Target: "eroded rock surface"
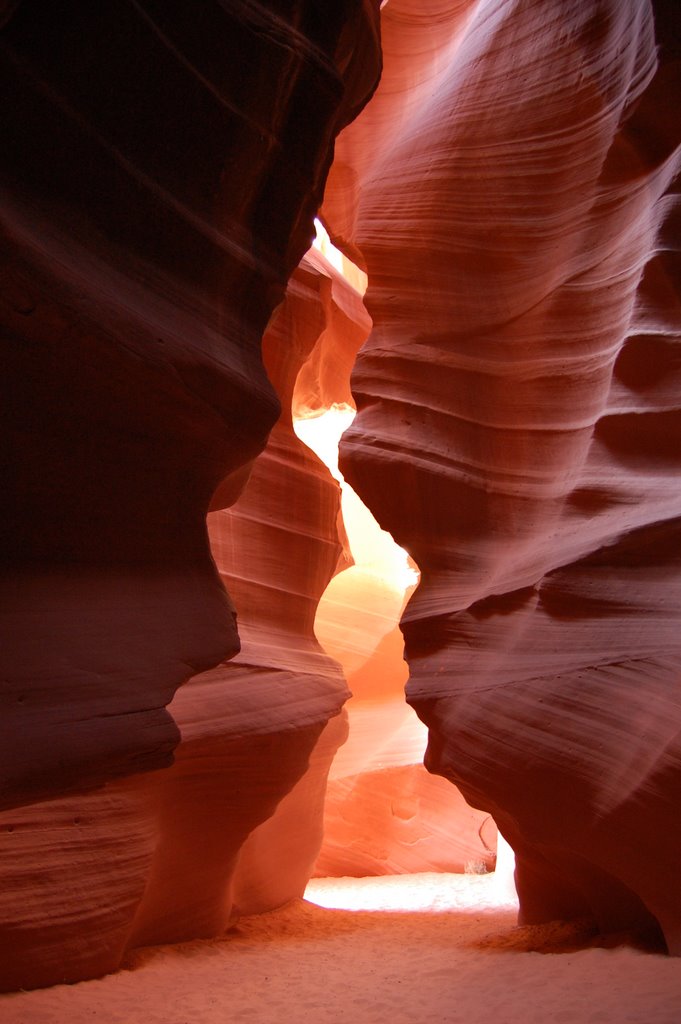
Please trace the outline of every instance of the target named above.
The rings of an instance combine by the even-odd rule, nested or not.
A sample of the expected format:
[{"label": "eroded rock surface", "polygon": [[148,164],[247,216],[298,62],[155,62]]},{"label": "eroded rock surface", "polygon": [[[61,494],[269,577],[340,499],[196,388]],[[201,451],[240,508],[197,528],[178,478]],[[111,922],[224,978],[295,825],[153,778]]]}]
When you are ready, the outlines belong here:
[{"label": "eroded rock surface", "polygon": [[314,870],[317,876],[354,876],[435,871],[491,870],[495,865],[496,828],[489,815],[469,807],[453,785],[427,772],[422,764],[427,732],[405,700],[404,689],[408,674],[404,657],[404,641],[398,625],[405,603],[414,590],[417,576],[404,554],[380,528],[358,497],[343,484],[344,523],[355,564],[334,576],[320,601],[315,628],[324,647],[342,666],[353,697],[345,704],[350,735],[331,765],[325,803],[323,844]]},{"label": "eroded rock surface", "polygon": [[360,252],[370,276],[367,303],[375,327],[357,362],[352,385],[360,412],[342,444],[341,468],[381,522],[416,559],[423,578],[402,619],[410,670],[408,698],[429,728],[428,768],[456,782],[473,805],[491,811],[515,850],[523,922],[593,914],[604,929],[662,927],[670,949],[681,953],[681,906],[676,875],[680,849],[679,557],[681,549],[679,358],[678,174],[680,159],[678,10],[671,3],[611,2],[529,4],[392,0],[383,11],[384,77],[367,114],[342,135],[324,209],[331,235]]},{"label": "eroded rock surface", "polygon": [[[179,685],[239,650],[233,610],[211,558],[204,517],[213,493],[217,509],[235,501],[280,409],[262,362],[260,339],[290,274],[309,245],[336,133],[362,106],[378,78],[377,4],[351,0],[325,5],[324,19],[309,2],[168,4],[145,0],[100,5],[23,0],[0,11],[0,81],[2,96],[2,281],[4,485],[3,490],[3,712],[0,751],[0,820],[0,986],[12,988],[81,978],[116,968],[126,944],[214,928],[224,918],[225,906],[198,912],[202,894],[179,893],[176,918],[158,897],[158,879],[195,869],[192,857],[217,855],[199,820],[191,852],[179,821],[197,809],[196,793],[206,796],[199,819],[224,813],[225,792],[235,781],[212,748],[215,779],[208,794],[191,766],[193,733],[171,773],[179,782],[170,800],[167,773],[138,774],[170,765],[180,732],[167,707]],[[275,786],[247,776],[243,784],[262,787],[234,830],[244,836],[304,770],[305,749],[293,764],[289,742]],[[283,727],[319,733],[324,715],[282,715]],[[252,710],[277,705],[263,686]]]},{"label": "eroded rock surface", "polygon": [[[302,895],[320,845],[324,788],[330,761],[348,731],[340,710],[350,693],[339,665],[321,649],[313,631],[316,606],[342,555],[339,533],[339,488],[326,467],[294,434],[292,416],[293,390],[302,367],[310,360],[321,369],[357,328],[353,311],[360,301],[320,255],[311,250],[298,267],[263,339],[263,355],[268,374],[280,397],[282,412],[238,502],[231,508],[213,510],[207,520],[215,563],[237,608],[241,651],[231,660],[195,677],[179,690],[169,708],[183,733],[174,766],[166,772],[165,791],[167,834],[157,848],[158,872],[153,873],[139,912],[139,942],[159,942],[168,922],[175,930],[173,938],[220,932],[230,921],[235,903],[239,913],[258,912]],[[206,851],[199,876],[193,867],[197,837]]]},{"label": "eroded rock surface", "polygon": [[[398,620],[419,574],[338,472],[338,440],[352,419],[350,371],[360,345],[365,341],[372,326],[359,294],[336,278],[331,284],[337,312],[328,317],[322,336],[297,379],[293,404],[296,432],[327,464],[341,484],[341,509],[347,552],[320,599],[315,616],[315,632],[325,651],[340,663],[352,695],[345,705],[348,738],[332,762],[324,804],[323,841],[314,874],[337,876],[432,871],[489,870],[495,864],[496,828],[489,815],[469,807],[453,785],[427,773],[422,763],[427,731],[403,698],[407,672]],[[330,251],[328,257],[342,264],[342,274],[363,293],[366,284],[351,263]]]}]

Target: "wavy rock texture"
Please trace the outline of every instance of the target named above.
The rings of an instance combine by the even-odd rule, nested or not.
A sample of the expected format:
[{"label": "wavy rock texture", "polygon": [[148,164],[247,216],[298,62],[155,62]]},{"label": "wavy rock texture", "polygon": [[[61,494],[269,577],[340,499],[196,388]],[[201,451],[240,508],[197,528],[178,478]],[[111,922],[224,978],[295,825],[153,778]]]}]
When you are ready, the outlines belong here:
[{"label": "wavy rock texture", "polygon": [[491,812],[515,849],[523,922],[593,914],[604,929],[661,927],[670,949],[681,953],[681,906],[677,875],[681,847],[679,558],[681,551],[679,360],[679,53],[678,10],[668,2],[461,2],[392,0],[383,11],[384,77],[367,114],[341,136],[324,209],[331,235],[361,254],[369,273],[367,304],[375,329],[358,359],[352,385],[360,412],[342,444],[341,468],[385,528],[415,557],[423,579],[402,620],[410,672],[408,698],[429,728],[428,768],[456,782],[470,802]]},{"label": "wavy rock texture", "polygon": [[[320,380],[335,374],[325,363],[355,339],[355,351],[366,332],[355,320],[367,318],[360,300],[321,255],[311,250],[293,274],[285,297],[263,339],[263,355],[268,374],[281,400],[282,412],[240,498],[232,508],[210,512],[207,520],[212,549],[220,574],[237,607],[241,651],[234,659],[192,679],[179,691],[169,708],[183,733],[174,767],[165,774],[165,833],[157,848],[158,871],[154,871],[139,912],[137,944],[168,941],[197,934],[214,935],[228,926],[235,902],[240,913],[258,912],[302,895],[320,846],[324,789],[331,758],[348,731],[341,709],[349,694],[341,668],[319,647],[313,627],[318,602],[343,553],[338,533],[339,487],[324,464],[298,439],[293,429],[292,406],[298,373],[309,362],[320,368]],[[203,851],[201,873],[195,871],[197,842]]]},{"label": "wavy rock texture", "polygon": [[[218,773],[202,807],[194,800],[207,766],[193,765],[197,724],[188,712],[183,753],[171,775],[145,772],[170,765],[180,730],[166,707],[181,683],[239,650],[233,611],[211,558],[204,516],[213,492],[219,509],[236,499],[280,409],[263,367],[259,340],[309,240],[332,152],[333,135],[359,110],[378,77],[377,5],[359,0],[327,4],[323,21],[314,3],[258,4],[237,0],[193,6],[134,0],[102,5],[23,0],[0,10],[2,118],[2,298],[4,455],[3,712],[0,752],[0,801],[8,809],[0,820],[0,986],[7,988],[73,980],[114,969],[129,942],[210,927],[225,909],[196,911],[202,894],[179,894],[177,921],[160,906],[159,879],[189,865],[185,815],[225,814],[220,784],[255,786],[257,811],[234,826],[245,835],[303,770],[305,754],[292,764],[289,741],[275,782],[246,774],[237,754],[208,746]],[[287,717],[311,744],[322,717],[338,706],[340,686],[331,701],[324,686],[314,714]],[[278,704],[262,682],[251,715]],[[277,757],[272,741],[254,738],[251,756]],[[201,853],[212,866],[210,828]]]},{"label": "wavy rock texture", "polygon": [[[325,651],[340,663],[352,694],[345,707],[349,737],[332,762],[324,803],[323,841],[314,871],[317,876],[340,876],[440,870],[489,870],[495,863],[496,828],[488,815],[470,808],[453,786],[427,773],[422,764],[426,731],[404,700],[404,685],[407,673],[398,621],[416,577],[405,556],[338,473],[338,439],[355,413],[351,410],[350,369],[372,326],[359,294],[339,280],[332,280],[332,291],[346,320],[330,314],[319,342],[297,378],[293,404],[296,433],[322,457],[341,484],[341,511],[351,565],[340,564],[319,602],[315,617],[315,632]],[[363,293],[367,284],[344,259],[342,274]]]},{"label": "wavy rock texture", "polygon": [[495,864],[496,828],[489,815],[469,807],[453,785],[427,773],[422,764],[427,732],[403,698],[408,669],[403,659],[403,638],[397,624],[407,599],[414,589],[413,574],[406,571],[406,558],[344,484],[342,508],[354,565],[333,577],[320,603],[316,618],[316,632],[325,649],[340,662],[353,695],[346,705],[350,736],[332,763],[326,795],[323,844],[314,870],[317,876],[356,876],[431,871],[491,870]]}]

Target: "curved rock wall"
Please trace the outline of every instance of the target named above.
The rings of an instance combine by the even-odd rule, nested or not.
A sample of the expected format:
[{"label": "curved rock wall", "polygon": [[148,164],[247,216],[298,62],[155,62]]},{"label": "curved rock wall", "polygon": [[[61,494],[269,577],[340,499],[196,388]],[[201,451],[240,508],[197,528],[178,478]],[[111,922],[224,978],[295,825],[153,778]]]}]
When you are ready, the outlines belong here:
[{"label": "curved rock wall", "polygon": [[[320,601],[315,622],[316,633],[326,651],[340,662],[353,695],[346,705],[349,738],[332,763],[325,800],[324,837],[314,873],[319,876],[357,876],[434,871],[491,870],[495,865],[496,829],[489,815],[469,807],[454,785],[426,772],[423,762],[427,730],[405,702],[404,688],[408,673],[403,656],[404,644],[398,623],[405,604],[415,588],[417,575],[404,554],[378,524],[344,480],[341,485],[343,520],[354,564],[334,576]],[[335,412],[337,427],[348,423],[348,412]]]},{"label": "curved rock wall", "polygon": [[418,562],[423,579],[402,620],[410,671],[408,698],[429,728],[428,768],[456,782],[473,805],[490,810],[515,849],[522,921],[533,922],[568,915],[594,915],[604,929],[661,927],[671,950],[681,952],[681,909],[677,886],[681,648],[679,642],[680,468],[678,186],[681,141],[678,18],[673,4],[596,0],[586,3],[391,1],[383,11],[384,73],[379,91],[363,117],[341,136],[323,210],[332,236],[361,253],[371,281],[366,302],[375,327],[357,362],[352,384],[359,412],[342,445],[341,468],[381,522]]},{"label": "curved rock wall", "polygon": [[[398,620],[417,577],[405,554],[384,531],[338,472],[338,440],[355,413],[351,407],[350,374],[358,350],[372,328],[361,297],[367,285],[362,274],[335,250],[328,253],[352,288],[335,274],[320,293],[333,295],[321,337],[297,378],[293,403],[296,433],[321,457],[341,484],[341,516],[348,549],[319,601],[315,617],[315,633],[325,651],[339,662],[353,696],[345,704],[348,738],[332,762],[324,800],[323,839],[313,873],[340,876],[429,871],[491,870],[495,862],[496,830],[490,816],[469,807],[453,785],[427,773],[422,763],[427,731],[403,698],[407,672]],[[298,793],[287,796],[285,802],[292,816],[294,801],[300,821],[304,816],[302,795],[305,790],[309,816],[309,780],[302,780]],[[324,253],[326,243],[323,234],[317,243]],[[274,820],[266,824],[267,835],[273,832]]]},{"label": "curved rock wall", "polygon": [[[91,976],[116,967],[127,944],[209,932],[229,918],[229,899],[198,908],[206,893],[181,891],[171,907],[161,882],[193,871],[199,849],[209,865],[222,857],[199,819],[194,840],[184,828],[188,816],[225,812],[225,793],[237,779],[256,790],[251,810],[236,809],[235,835],[245,836],[303,771],[307,748],[341,700],[339,683],[330,699],[325,681],[314,715],[281,716],[308,735],[296,759],[278,756],[275,741],[253,739],[251,766],[257,766],[262,745],[281,770],[274,783],[244,772],[243,754],[193,745],[198,724],[189,714],[181,724],[186,743],[174,769],[144,774],[170,765],[180,734],[177,722],[191,696],[166,709],[180,683],[239,651],[233,611],[211,557],[204,517],[213,493],[217,510],[236,499],[280,409],[263,367],[260,340],[289,276],[309,244],[336,133],[363,105],[378,76],[377,3],[357,0],[329,3],[321,20],[315,3],[258,4],[240,0],[194,5],[125,0],[110,4],[21,0],[0,15],[0,82],[2,97],[2,283],[4,487],[2,702],[0,857],[0,987],[25,987]],[[199,814],[196,801],[212,758],[217,773]],[[251,715],[277,705],[262,682]],[[218,702],[230,704],[226,686]]]},{"label": "curved rock wall", "polygon": [[[287,405],[302,359],[301,401],[336,392],[336,364],[319,353],[328,318],[356,330],[319,260],[302,267],[269,330],[263,367],[260,339],[310,238],[337,131],[356,114],[375,85],[379,63],[376,1],[358,0],[270,3],[230,0],[194,6],[130,0],[108,4],[23,0],[0,7],[3,399],[0,408],[5,444],[0,855],[0,987],[27,987],[93,976],[116,968],[130,945],[216,933],[242,908],[265,909],[301,891],[318,845],[325,772],[344,731],[345,682],[313,638],[314,606],[338,556],[335,485],[292,436]],[[604,928],[661,927],[671,950],[681,951],[681,913],[675,876],[679,852],[679,471],[678,16],[673,1],[392,0],[383,10],[386,74],[373,104],[339,142],[325,205],[327,225],[369,269],[372,330],[352,384],[361,411],[345,444],[345,472],[395,538],[415,556],[424,578],[402,621],[410,664],[409,698],[429,727],[428,768],[456,782],[471,803],[492,813],[516,849],[522,920],[591,913]],[[229,513],[280,411],[276,387],[287,407],[241,505]],[[242,646],[238,638],[222,575],[237,600]],[[401,794],[396,816],[410,812],[410,794]]]}]

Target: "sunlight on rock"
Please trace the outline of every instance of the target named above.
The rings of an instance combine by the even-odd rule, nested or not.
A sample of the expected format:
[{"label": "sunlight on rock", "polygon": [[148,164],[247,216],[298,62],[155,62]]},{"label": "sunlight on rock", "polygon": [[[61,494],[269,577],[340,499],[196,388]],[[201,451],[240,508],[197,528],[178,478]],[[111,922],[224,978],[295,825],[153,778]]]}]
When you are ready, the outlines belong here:
[{"label": "sunlight on rock", "polygon": [[353,489],[344,479],[338,467],[338,445],[343,432],[349,427],[356,414],[351,405],[339,404],[314,417],[294,420],[294,429],[299,438],[318,455],[341,485],[343,519],[355,565],[366,568],[400,594],[400,603],[406,589],[415,585],[419,578],[419,572],[405,550],[397,545],[389,533],[381,528],[372,514]]},{"label": "sunlight on rock", "polygon": [[361,296],[366,292],[368,281],[367,275],[341,252],[331,241],[328,233],[319,219],[315,218],[314,223],[316,231],[316,236],[312,245],[321,252],[332,266],[334,266]]}]

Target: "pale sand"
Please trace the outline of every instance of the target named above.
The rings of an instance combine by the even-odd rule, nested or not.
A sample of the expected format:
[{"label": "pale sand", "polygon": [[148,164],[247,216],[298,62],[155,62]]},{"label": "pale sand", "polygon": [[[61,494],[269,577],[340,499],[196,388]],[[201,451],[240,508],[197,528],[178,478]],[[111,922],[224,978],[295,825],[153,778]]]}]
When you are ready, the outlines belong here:
[{"label": "pale sand", "polygon": [[229,1024],[237,1021],[252,1024],[337,1024],[563,1024],[681,1024],[681,961],[627,947],[574,949],[579,929],[557,926],[517,929],[514,903],[500,895],[493,876],[429,875],[317,880],[308,891],[309,898],[363,909],[329,909],[300,900],[272,913],[242,920],[234,930],[217,940],[146,949],[133,954],[128,969],[100,980],[0,997],[0,1021],[5,1024]]}]

